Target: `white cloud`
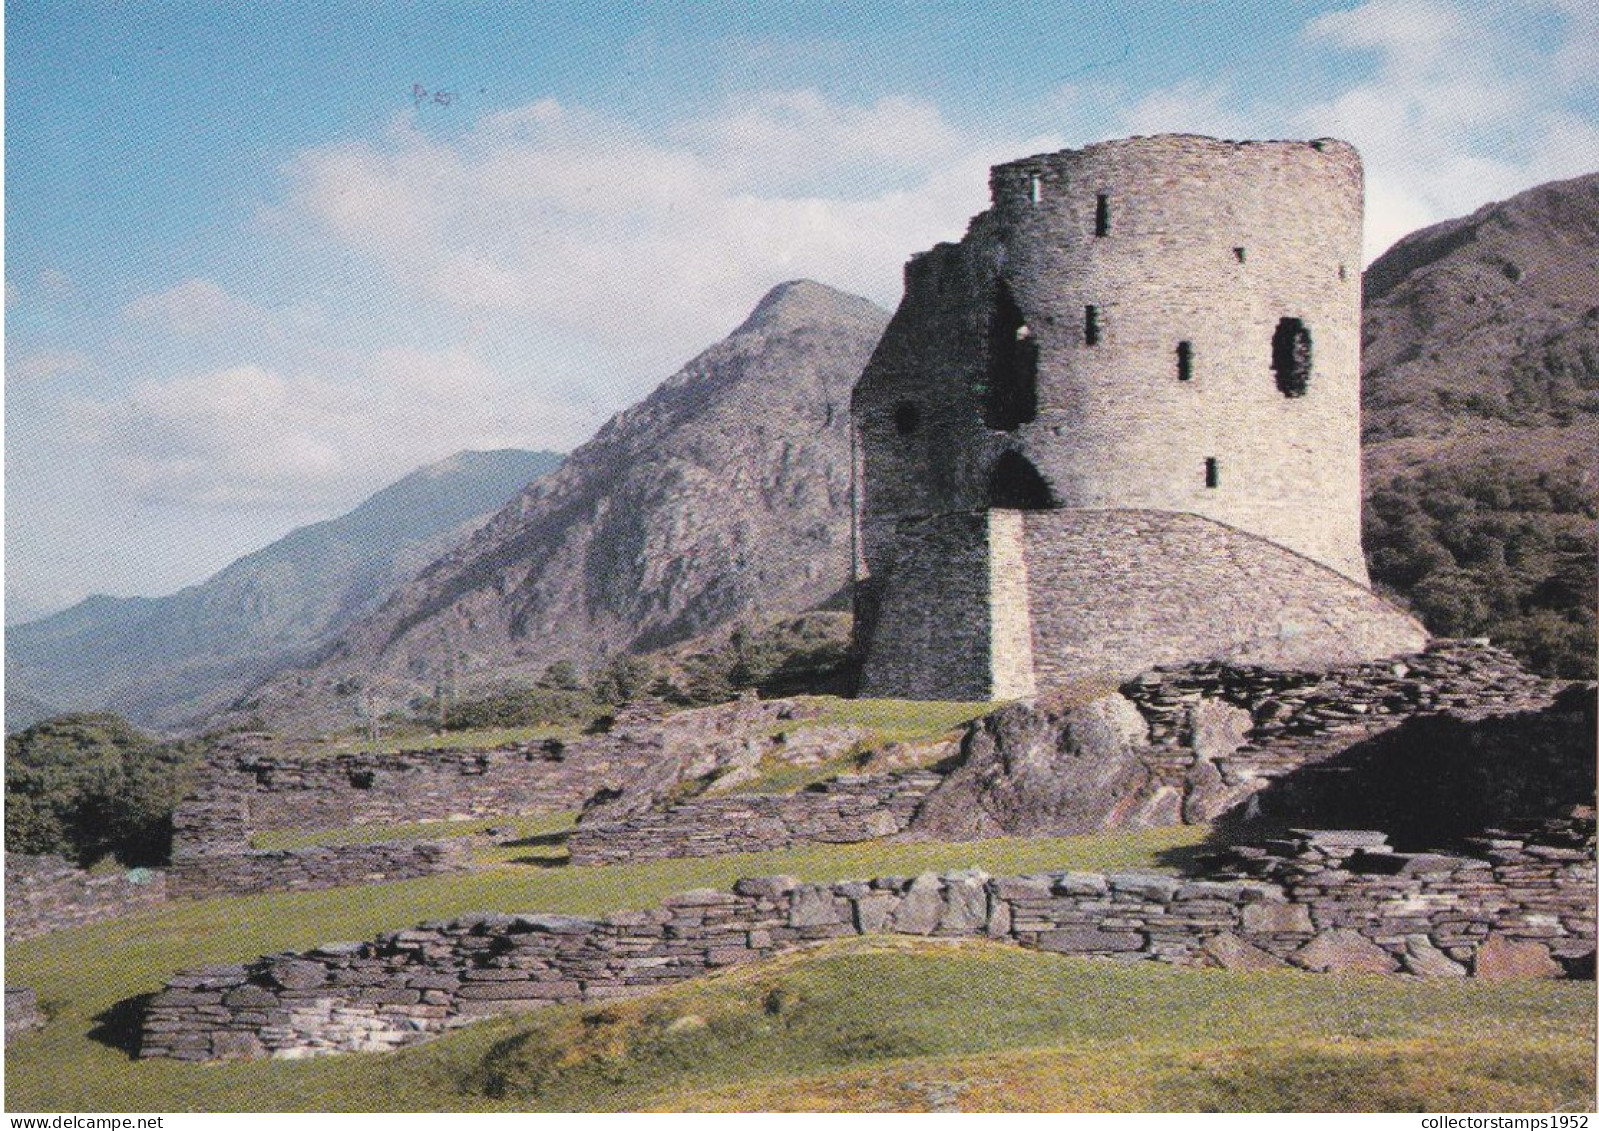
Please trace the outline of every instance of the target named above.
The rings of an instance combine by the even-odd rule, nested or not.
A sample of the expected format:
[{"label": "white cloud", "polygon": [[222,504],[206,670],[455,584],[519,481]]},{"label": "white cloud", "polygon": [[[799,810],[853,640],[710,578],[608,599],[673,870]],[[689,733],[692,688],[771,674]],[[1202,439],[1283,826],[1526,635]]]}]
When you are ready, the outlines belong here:
[{"label": "white cloud", "polygon": [[230,294],[211,279],[193,278],[163,291],[142,295],[129,302],[123,313],[130,321],[153,324],[183,336],[198,336],[245,328],[258,328],[268,323],[269,315],[265,310]]},{"label": "white cloud", "polygon": [[92,359],[80,351],[48,348],[38,350],[25,355],[7,367],[7,376],[27,381],[44,380],[65,374],[82,371],[92,367]]},{"label": "white cloud", "polygon": [[1305,131],[1346,137],[1362,152],[1367,172],[1367,253],[1370,258],[1416,227],[1468,212],[1488,200],[1505,198],[1534,184],[1599,169],[1599,131],[1567,110],[1560,87],[1551,77],[1575,49],[1592,55],[1593,21],[1580,15],[1566,21],[1553,55],[1538,55],[1528,23],[1553,11],[1546,3],[1511,4],[1501,9],[1463,8],[1428,0],[1368,0],[1356,8],[1319,17],[1306,27],[1307,43],[1376,53],[1376,67],[1371,77],[1293,115],[1293,123]]},{"label": "white cloud", "polygon": [[[1362,78],[1291,90],[1273,99],[1251,98],[1229,77],[1207,82],[1187,81],[1147,92],[1116,115],[1112,134],[1176,131],[1235,137],[1340,137],[1356,145],[1366,170],[1366,257],[1369,261],[1405,234],[1542,183],[1599,169],[1599,125],[1571,110],[1565,89],[1593,81],[1599,62],[1599,10],[1582,0],[1519,0],[1490,8],[1432,0],[1368,0],[1354,7],[1321,15],[1304,25],[1303,47],[1339,64],[1364,54],[1370,63]],[[1098,96],[1126,103],[1127,92],[1105,87]]]},{"label": "white cloud", "polygon": [[860,107],[835,103],[809,90],[763,94],[653,136],[612,118],[548,100],[483,119],[458,141],[434,141],[401,116],[382,144],[342,144],[310,150],[289,166],[290,196],[275,218],[307,228],[368,259],[414,297],[535,333],[582,337],[656,379],[735,325],[770,285],[805,275],[894,305],[905,258],[935,241],[958,236],[968,218],[986,204],[986,166],[1031,150],[1022,138],[977,139],[960,133],[926,103],[893,97]]},{"label": "white cloud", "polygon": [[1151,91],[1118,114],[1118,132],[1122,134],[1192,133],[1225,138],[1243,138],[1258,135],[1260,127],[1238,105],[1231,88],[1223,82],[1185,82],[1172,87]]},{"label": "white cloud", "polygon": [[113,400],[78,399],[68,406],[76,443],[109,463],[108,471],[136,501],[224,509],[340,507],[426,463],[464,449],[528,445],[531,432],[577,438],[591,423],[579,409],[558,403],[541,404],[467,351],[390,348],[370,354],[350,380],[246,365],[136,385],[127,396]]}]

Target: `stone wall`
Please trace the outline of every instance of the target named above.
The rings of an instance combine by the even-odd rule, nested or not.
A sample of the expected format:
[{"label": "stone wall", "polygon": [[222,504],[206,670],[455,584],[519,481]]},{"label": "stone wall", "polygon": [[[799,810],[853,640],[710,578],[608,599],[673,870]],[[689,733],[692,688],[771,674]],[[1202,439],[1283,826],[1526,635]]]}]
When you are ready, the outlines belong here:
[{"label": "stone wall", "polygon": [[278,890],[312,890],[399,880],[460,870],[468,866],[469,844],[463,839],[360,844],[263,851],[250,850],[184,857],[165,869],[137,869],[110,875],[95,875],[56,857],[6,854],[5,929],[6,939],[24,939],[121,917],[163,905],[171,899],[239,895]]},{"label": "stone wall", "polygon": [[[1315,819],[1321,803],[1292,808],[1262,791],[1292,776],[1296,792],[1308,767],[1324,764],[1355,793],[1392,792],[1397,779],[1408,774],[1433,798],[1454,797],[1457,778],[1485,797],[1494,792],[1487,777],[1560,783],[1563,791],[1529,805],[1534,814],[1583,796],[1582,771],[1592,772],[1591,733],[1584,748],[1580,711],[1561,725],[1534,713],[1550,709],[1562,684],[1528,674],[1511,655],[1479,641],[1438,641],[1425,652],[1310,672],[1215,662],[1147,672],[1102,701],[1056,710],[1046,700],[1012,705],[971,724],[961,746],[965,762],[949,773],[840,777],[797,794],[740,796],[631,807],[612,818],[602,810],[586,813],[568,844],[575,864],[774,850],[805,842],[866,840],[908,832],[950,840],[1010,835],[1054,835],[1214,820],[1257,796],[1300,821]],[[1418,727],[1395,734],[1378,756],[1366,757],[1362,745],[1419,716],[1437,719],[1440,728],[1496,717],[1504,721],[1477,734],[1458,735],[1441,762]],[[1500,771],[1485,777],[1460,758],[1477,747]],[[1375,811],[1355,810],[1359,820],[1375,820]]]},{"label": "stone wall", "polygon": [[992,697],[991,606],[988,516],[980,512],[900,519],[895,525],[891,551],[880,553],[873,566],[874,602],[870,614],[872,630],[857,634],[860,663],[859,692],[860,696],[983,701]]},{"label": "stone wall", "polygon": [[56,856],[35,856],[7,853],[5,857],[5,938],[23,939],[121,916],[160,905],[167,899],[167,882],[163,872],[141,869],[118,874],[94,875]]},{"label": "stone wall", "polygon": [[403,823],[459,817],[478,817],[577,807],[592,791],[591,778],[606,771],[595,759],[580,768],[567,760],[565,744],[550,741],[480,751],[428,750],[391,754],[354,753],[286,755],[246,742],[224,747],[209,760],[202,787],[180,807],[175,820],[174,857],[213,853],[225,844],[236,848],[248,842],[249,832],[270,829],[330,829],[362,824]]},{"label": "stone wall", "polygon": [[[214,750],[195,792],[177,807],[173,859],[246,851],[251,833],[266,830],[320,830],[362,825],[522,814],[575,809],[602,790],[622,791],[667,772],[668,783],[732,767],[746,768],[768,757],[781,761],[801,761],[813,754],[810,730],[787,727],[815,711],[791,700],[744,700],[710,708],[666,714],[654,703],[623,711],[608,731],[563,741],[551,739],[480,750],[431,749],[389,754],[305,751],[290,754],[273,749],[264,736],[236,736]],[[844,751],[860,734],[815,727]]]},{"label": "stone wall", "polygon": [[1198,516],[1141,510],[1059,510],[1026,513],[1026,558],[1031,587],[1032,648],[1040,686],[1057,686],[1092,672],[1123,679],[1157,665],[1223,659],[1236,664],[1318,669],[1420,650],[1428,639],[1423,627],[1367,590],[1323,565],[1250,534]]},{"label": "stone wall", "polygon": [[573,865],[593,865],[679,857],[696,857],[778,850],[805,843],[849,843],[879,839],[902,832],[927,794],[943,780],[937,773],[913,771],[875,775],[841,775],[793,794],[753,794],[697,799],[649,810],[618,822],[580,825],[567,841]]},{"label": "stone wall", "polygon": [[[1409,836],[1412,824],[1371,803],[1391,796],[1419,812],[1445,807],[1482,818],[1474,828],[1498,816],[1466,798],[1510,798],[1517,782],[1539,787],[1521,792],[1522,815],[1546,812],[1592,795],[1594,753],[1591,690],[1562,691],[1563,684],[1526,673],[1510,654],[1479,641],[1437,641],[1424,652],[1311,672],[1217,662],[1151,670],[1088,704],[1061,695],[1013,704],[971,723],[961,745],[961,760],[913,818],[911,832],[952,840],[1008,835],[1058,835],[1173,824],[1275,815],[1301,823],[1332,818]],[[1327,783],[1337,781],[1351,803],[1333,802]],[[1420,831],[1435,839],[1448,832],[1435,824]]]},{"label": "stone wall", "polygon": [[[1324,763],[1345,774],[1351,787],[1368,796],[1390,789],[1397,775],[1426,777],[1436,800],[1469,775],[1463,741],[1441,761],[1398,734],[1379,758],[1348,764],[1349,753],[1413,720],[1447,718],[1471,724],[1497,716],[1526,733],[1497,742],[1500,777],[1547,775],[1547,765],[1534,769],[1529,735],[1544,724],[1528,715],[1553,709],[1565,684],[1528,673],[1511,654],[1478,640],[1438,640],[1422,652],[1319,671],[1297,671],[1217,662],[1149,671],[1121,688],[1149,723],[1150,750],[1142,757],[1149,771],[1146,814],[1152,823],[1211,821],[1273,784]],[[1586,772],[1591,794],[1593,735],[1567,726],[1549,756]],[[1579,696],[1556,713],[1584,712]]]},{"label": "stone wall", "polygon": [[817,940],[878,933],[995,939],[1059,953],[1248,969],[1293,966],[1312,971],[1403,972],[1423,976],[1561,976],[1592,960],[1594,907],[1593,821],[1590,809],[1573,815],[1565,828],[1492,841],[1487,859],[1392,853],[1376,833],[1311,834],[1254,857],[1249,866],[1269,877],[1196,880],[1149,874],[1058,873],[996,878],[974,871],[810,885],[785,876],[742,880],[730,892],[698,890],[670,898],[657,908],[594,919],[545,914],[483,914],[421,924],[365,943],[339,943],[236,965],[211,966],[174,976],[145,1014],[140,1056],[201,1060],[225,1057],[290,1057],[395,1048],[478,1017],[520,1011],[555,1002],[592,1001],[640,993]]},{"label": "stone wall", "polygon": [[288,850],[264,850],[209,856],[193,856],[174,861],[167,877],[167,888],[172,897],[203,898],[281,890],[315,890],[400,880],[461,870],[468,866],[469,844],[462,838],[448,840],[319,846]]}]

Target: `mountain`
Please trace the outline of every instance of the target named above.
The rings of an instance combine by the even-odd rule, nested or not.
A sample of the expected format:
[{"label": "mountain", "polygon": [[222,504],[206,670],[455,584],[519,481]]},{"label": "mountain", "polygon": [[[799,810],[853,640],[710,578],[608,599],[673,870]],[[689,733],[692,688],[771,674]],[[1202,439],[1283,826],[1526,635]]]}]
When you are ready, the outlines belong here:
[{"label": "mountain", "polygon": [[530,485],[477,533],[397,590],[381,608],[350,625],[316,663],[270,680],[239,707],[301,730],[346,724],[355,717],[351,696],[361,688],[392,708],[446,680],[460,687],[537,675],[558,659],[590,666],[619,651],[656,649],[698,635],[743,616],[807,610],[841,594],[850,579],[850,391],[889,318],[869,301],[802,280],[774,288],[730,336],[701,354],[639,404],[613,417],[555,473]]},{"label": "mountain", "polygon": [[1366,270],[1364,284],[1365,545],[1374,581],[1409,605],[1434,632],[1446,635],[1490,635],[1543,674],[1592,679],[1595,650],[1595,452],[1599,450],[1599,173],[1544,185],[1403,238]]},{"label": "mountain", "polygon": [[[1364,403],[1368,449],[1384,467],[1401,462],[1406,451],[1432,452],[1438,439],[1490,436],[1530,456],[1532,428],[1590,427],[1599,406],[1599,173],[1537,187],[1464,217],[1423,229],[1402,239],[1367,269],[1364,282]],[[1420,443],[1372,447],[1415,437]]]},{"label": "mountain", "polygon": [[148,726],[173,727],[218,709],[269,672],[307,656],[352,619],[371,609],[394,585],[464,537],[522,487],[558,466],[562,457],[552,452],[503,451],[462,453],[419,470],[377,493],[344,516],[298,529],[278,541],[231,564],[205,582],[163,598],[92,597],[55,615],[5,629],[7,694],[11,704],[38,698],[66,710],[111,709]]}]

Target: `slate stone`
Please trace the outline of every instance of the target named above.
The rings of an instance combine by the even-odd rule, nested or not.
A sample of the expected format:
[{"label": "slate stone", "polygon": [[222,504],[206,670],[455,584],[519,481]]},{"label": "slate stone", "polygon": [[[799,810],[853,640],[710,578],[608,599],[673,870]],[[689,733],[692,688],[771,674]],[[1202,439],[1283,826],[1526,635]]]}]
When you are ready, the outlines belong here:
[{"label": "slate stone", "polygon": [[1134,952],[1143,949],[1146,939],[1141,932],[1104,930],[1097,927],[1084,925],[1063,927],[1059,929],[1041,932],[1036,943],[1039,949],[1056,952],[1089,954]]},{"label": "slate stone", "polygon": [[211,1042],[211,1056],[218,1059],[251,1059],[267,1056],[267,1049],[253,1033],[229,1030],[214,1033]]},{"label": "slate stone", "polygon": [[1524,978],[1554,978],[1563,975],[1563,968],[1552,957],[1549,948],[1540,942],[1514,939],[1499,933],[1491,933],[1478,948],[1474,958],[1472,972],[1475,977],[1496,980]]},{"label": "slate stone", "polygon": [[862,933],[877,933],[885,930],[900,902],[899,897],[891,893],[883,892],[875,892],[862,896],[854,902],[856,928]]},{"label": "slate stone", "polygon": [[1309,910],[1302,903],[1251,903],[1242,908],[1241,928],[1245,934],[1300,933],[1311,934],[1314,929]]},{"label": "slate stone", "polygon": [[845,908],[829,887],[814,885],[805,885],[793,891],[788,923],[792,928],[813,927],[836,925],[844,920]]},{"label": "slate stone", "polygon": [[1409,935],[1405,941],[1405,952],[1402,961],[1406,972],[1423,977],[1461,978],[1466,976],[1467,968],[1453,960],[1432,944],[1425,935]]},{"label": "slate stone", "polygon": [[892,917],[892,930],[898,934],[930,935],[937,927],[942,910],[941,886],[938,874],[929,872],[915,877]]},{"label": "slate stone", "polygon": [[1354,930],[1346,928],[1334,928],[1322,932],[1290,955],[1290,962],[1308,970],[1332,973],[1391,973],[1399,969],[1399,964],[1389,953]]},{"label": "slate stone", "polygon": [[1224,932],[1207,938],[1201,945],[1201,950],[1222,969],[1255,971],[1260,970],[1283,969],[1288,966],[1284,961],[1229,932]]}]

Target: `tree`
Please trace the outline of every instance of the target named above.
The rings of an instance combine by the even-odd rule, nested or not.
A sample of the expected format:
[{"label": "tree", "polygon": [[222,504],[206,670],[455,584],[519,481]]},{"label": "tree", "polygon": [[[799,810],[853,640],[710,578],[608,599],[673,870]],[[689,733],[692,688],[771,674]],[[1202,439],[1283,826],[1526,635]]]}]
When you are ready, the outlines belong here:
[{"label": "tree", "polygon": [[200,749],[195,743],[160,743],[114,714],[71,714],[48,719],[6,739],[6,847],[8,851],[60,854],[86,865],[111,854],[127,865],[161,863],[170,849],[172,810],[187,787],[189,772],[199,759]]}]

